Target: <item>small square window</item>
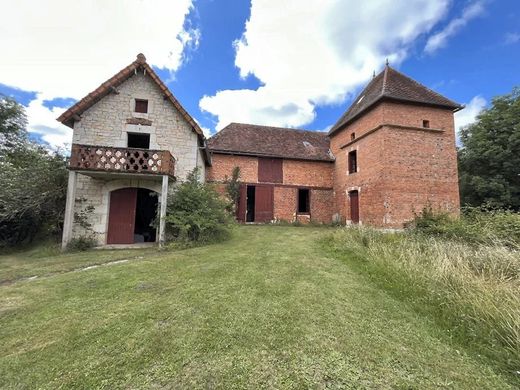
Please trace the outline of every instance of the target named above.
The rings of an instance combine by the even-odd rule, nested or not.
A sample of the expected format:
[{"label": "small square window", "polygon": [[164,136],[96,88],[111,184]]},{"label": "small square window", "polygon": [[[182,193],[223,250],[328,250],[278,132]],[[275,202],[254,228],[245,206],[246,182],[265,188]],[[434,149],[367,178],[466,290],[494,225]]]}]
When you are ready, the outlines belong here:
[{"label": "small square window", "polygon": [[135,109],[134,111],[138,113],[147,113],[148,111],[148,100],[142,99],[135,99]]},{"label": "small square window", "polygon": [[309,189],[298,189],[298,213],[301,214],[308,214],[310,211],[310,193]]},{"label": "small square window", "polygon": [[423,128],[430,128],[430,121],[428,120],[424,120],[422,121],[423,125]]},{"label": "small square window", "polygon": [[351,137],[350,135],[351,140],[354,140],[356,137],[355,132],[351,133]]},{"label": "small square window", "polygon": [[348,173],[351,174],[356,173],[357,171],[357,151],[355,150],[348,152]]}]

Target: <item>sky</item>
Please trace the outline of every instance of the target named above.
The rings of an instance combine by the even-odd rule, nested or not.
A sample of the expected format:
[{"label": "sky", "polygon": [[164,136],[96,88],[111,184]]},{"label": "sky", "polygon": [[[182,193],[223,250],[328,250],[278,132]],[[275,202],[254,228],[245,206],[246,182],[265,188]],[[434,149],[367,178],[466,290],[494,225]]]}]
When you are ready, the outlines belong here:
[{"label": "sky", "polygon": [[29,130],[33,138],[54,148],[70,145],[73,131],[55,120],[62,112],[134,60],[139,52],[145,53],[147,59],[180,102],[210,136],[231,122],[239,122],[327,131],[349,106],[371,77],[382,70],[387,59],[393,67],[449,98],[467,106],[455,116],[457,129],[473,122],[480,111],[488,106],[494,96],[506,94],[520,84],[520,0],[229,0],[77,0],[73,2],[61,0],[16,0],[2,4],[0,80],[0,93],[14,98],[26,107]]}]

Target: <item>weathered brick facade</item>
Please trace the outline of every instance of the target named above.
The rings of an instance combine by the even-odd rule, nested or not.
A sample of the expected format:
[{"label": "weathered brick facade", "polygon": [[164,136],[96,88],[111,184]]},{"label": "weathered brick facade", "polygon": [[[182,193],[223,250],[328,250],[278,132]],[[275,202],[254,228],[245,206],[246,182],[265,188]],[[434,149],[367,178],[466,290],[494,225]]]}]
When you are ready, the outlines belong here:
[{"label": "weathered brick facade", "polygon": [[[283,183],[272,184],[274,188],[274,220],[293,222],[297,220],[304,222],[330,223],[332,221],[333,199],[332,182],[333,166],[332,162],[311,161],[283,159]],[[252,185],[262,183],[258,181],[258,157],[213,153],[212,158],[212,166],[207,169],[206,181],[217,183],[223,183],[229,178],[234,167],[241,167],[241,183]],[[310,214],[297,214],[297,194],[298,188],[308,188],[310,192]]]}]

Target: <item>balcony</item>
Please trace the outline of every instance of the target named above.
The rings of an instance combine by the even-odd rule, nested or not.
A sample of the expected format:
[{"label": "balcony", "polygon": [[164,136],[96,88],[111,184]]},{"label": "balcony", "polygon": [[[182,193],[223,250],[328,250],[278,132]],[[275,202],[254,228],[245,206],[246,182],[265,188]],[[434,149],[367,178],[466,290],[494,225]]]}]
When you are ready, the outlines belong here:
[{"label": "balcony", "polygon": [[116,173],[143,175],[141,174],[158,176],[167,175],[174,178],[174,166],[175,160],[169,151],[165,150],[155,150],[131,148],[73,144],[71,150],[71,155],[69,165],[69,169],[76,170],[93,177],[100,176],[106,176]]}]

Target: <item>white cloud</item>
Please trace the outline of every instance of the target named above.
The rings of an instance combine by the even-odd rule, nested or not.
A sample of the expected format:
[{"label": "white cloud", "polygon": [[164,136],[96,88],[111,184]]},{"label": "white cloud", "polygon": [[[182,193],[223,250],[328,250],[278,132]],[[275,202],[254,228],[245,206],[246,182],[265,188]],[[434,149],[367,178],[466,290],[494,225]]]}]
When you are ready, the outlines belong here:
[{"label": "white cloud", "polygon": [[454,35],[472,19],[476,18],[484,12],[484,0],[480,0],[472,3],[465,8],[464,9],[461,16],[450,21],[444,29],[436,33],[429,38],[424,49],[427,54],[432,54],[438,50],[446,46],[448,42],[448,39]]},{"label": "white cloud", "polygon": [[386,57],[394,65],[398,65],[405,57],[408,49],[419,36],[430,31],[435,24],[445,16],[451,0],[374,0],[370,1],[344,0],[308,0],[304,2],[293,0],[281,2],[276,0],[252,0],[251,15],[242,38],[235,43],[236,53],[235,63],[243,78],[253,74],[264,84],[256,90],[245,89],[219,91],[213,96],[206,96],[199,102],[201,109],[218,116],[218,130],[232,121],[283,126],[300,126],[310,123],[315,117],[315,106],[319,104],[336,104],[342,102],[347,95],[369,79],[373,71],[381,68]]},{"label": "white cloud", "polygon": [[460,130],[464,127],[476,121],[476,116],[484,109],[487,103],[485,99],[482,96],[478,95],[473,97],[470,102],[466,104],[464,109],[455,113],[455,126],[457,137],[457,144],[460,144],[459,139]]},{"label": "white cloud", "polygon": [[520,42],[520,33],[507,33],[505,36],[504,42],[506,45],[511,44],[516,44],[514,43]]},{"label": "white cloud", "polygon": [[29,130],[41,134],[53,145],[64,141],[71,142],[71,132],[54,120],[60,110],[50,110],[42,105],[43,100],[59,97],[81,98],[132,61],[138,52],[144,52],[150,64],[175,72],[180,67],[186,54],[185,48],[195,48],[201,35],[198,30],[184,27],[185,19],[192,6],[192,0],[157,0],[153,1],[137,0],[114,1],[96,0],[77,0],[73,1],[57,0],[38,1],[19,0],[5,3],[2,7],[2,22],[0,26],[2,56],[0,63],[0,83],[26,90],[39,92],[37,99],[28,106]]}]

